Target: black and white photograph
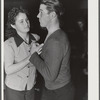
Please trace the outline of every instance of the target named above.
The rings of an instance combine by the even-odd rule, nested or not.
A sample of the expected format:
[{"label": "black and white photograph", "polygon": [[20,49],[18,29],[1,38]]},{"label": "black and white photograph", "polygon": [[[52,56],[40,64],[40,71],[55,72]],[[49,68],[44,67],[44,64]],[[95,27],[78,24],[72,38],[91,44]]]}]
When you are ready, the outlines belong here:
[{"label": "black and white photograph", "polygon": [[[2,73],[1,77],[2,81],[1,86],[2,84],[2,99],[0,100],[90,100],[89,90],[91,85],[89,83],[93,84],[92,81],[89,81],[90,75],[94,75],[92,77],[93,81],[97,82],[97,77],[95,78],[95,74],[98,69],[98,64],[90,64],[90,58],[94,57],[98,55],[98,50],[92,52],[93,48],[97,48],[97,45],[93,44],[91,49],[90,44],[91,40],[97,40],[97,34],[94,35],[95,32],[90,27],[91,21],[88,17],[94,18],[89,12],[90,5],[88,0],[2,0],[3,3],[1,16],[2,16],[1,22],[3,25],[1,30],[2,56],[1,73]],[[90,68],[95,69],[90,65],[97,65],[96,70],[91,71]],[[95,87],[97,90],[97,83]],[[93,35],[92,34],[91,31],[94,32]],[[91,39],[90,36],[91,35],[93,36]],[[95,60],[98,61],[97,57]],[[94,92],[95,90],[90,89]],[[93,53],[91,55],[90,51]]]}]

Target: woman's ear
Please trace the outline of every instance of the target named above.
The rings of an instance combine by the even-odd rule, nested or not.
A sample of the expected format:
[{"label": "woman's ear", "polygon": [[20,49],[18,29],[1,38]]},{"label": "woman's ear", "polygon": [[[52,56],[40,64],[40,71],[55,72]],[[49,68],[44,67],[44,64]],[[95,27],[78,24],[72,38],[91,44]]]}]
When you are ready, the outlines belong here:
[{"label": "woman's ear", "polygon": [[14,27],[16,26],[11,24],[11,27],[15,29],[17,28]]}]

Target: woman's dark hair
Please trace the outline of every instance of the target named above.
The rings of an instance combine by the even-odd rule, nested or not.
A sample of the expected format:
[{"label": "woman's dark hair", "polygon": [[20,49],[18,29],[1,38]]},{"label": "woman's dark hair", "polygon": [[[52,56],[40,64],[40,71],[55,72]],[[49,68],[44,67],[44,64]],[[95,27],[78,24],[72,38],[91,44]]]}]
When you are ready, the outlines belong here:
[{"label": "woman's dark hair", "polygon": [[53,12],[51,11],[55,11],[56,15],[57,14],[59,21],[61,21],[61,18],[64,13],[64,9],[65,10],[62,3],[58,0],[42,0],[40,4],[43,4],[47,6],[48,13]]},{"label": "woman's dark hair", "polygon": [[27,10],[26,10],[21,7],[18,8],[14,7],[9,11],[8,16],[8,20],[6,25],[5,36],[7,38],[14,36],[16,34],[16,30],[10,26],[12,25],[10,24],[14,25],[15,24],[15,20],[16,16],[20,13],[25,13],[28,17],[28,13]]}]

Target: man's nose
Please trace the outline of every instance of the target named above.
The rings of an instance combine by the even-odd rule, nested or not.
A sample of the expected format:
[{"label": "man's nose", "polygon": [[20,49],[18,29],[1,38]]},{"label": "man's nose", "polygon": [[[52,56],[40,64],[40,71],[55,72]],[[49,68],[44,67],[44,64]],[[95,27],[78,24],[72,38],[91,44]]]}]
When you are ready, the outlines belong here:
[{"label": "man's nose", "polygon": [[40,14],[38,12],[37,18],[41,17],[40,16]]}]

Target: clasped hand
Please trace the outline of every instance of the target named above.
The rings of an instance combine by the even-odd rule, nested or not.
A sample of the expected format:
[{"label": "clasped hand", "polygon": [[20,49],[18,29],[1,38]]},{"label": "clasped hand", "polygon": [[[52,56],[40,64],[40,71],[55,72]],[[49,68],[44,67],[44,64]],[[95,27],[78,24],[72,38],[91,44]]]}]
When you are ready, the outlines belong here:
[{"label": "clasped hand", "polygon": [[32,43],[31,46],[31,51],[30,49],[32,55],[34,52],[38,52],[36,53],[41,54],[42,50],[43,42],[42,44],[36,43]]}]

